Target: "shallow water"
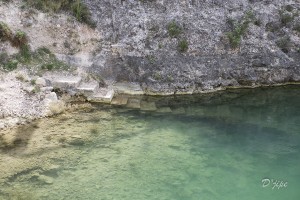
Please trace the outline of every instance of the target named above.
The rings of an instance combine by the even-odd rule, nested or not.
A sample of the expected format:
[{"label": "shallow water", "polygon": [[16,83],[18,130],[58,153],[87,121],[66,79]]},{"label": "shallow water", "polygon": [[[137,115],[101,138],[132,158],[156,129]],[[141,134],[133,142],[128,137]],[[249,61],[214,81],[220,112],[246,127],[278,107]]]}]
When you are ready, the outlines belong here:
[{"label": "shallow water", "polygon": [[[40,120],[26,126],[0,132],[0,199],[32,199],[74,200],[78,199],[133,200],[149,199],[166,200],[215,200],[300,199],[300,86],[287,86],[286,87],[234,90],[205,95],[161,98],[147,97],[132,100],[131,102],[155,102],[153,111],[126,108],[126,106],[104,106],[96,105],[92,108],[47,119]],[[278,185],[273,184],[276,179]]]}]

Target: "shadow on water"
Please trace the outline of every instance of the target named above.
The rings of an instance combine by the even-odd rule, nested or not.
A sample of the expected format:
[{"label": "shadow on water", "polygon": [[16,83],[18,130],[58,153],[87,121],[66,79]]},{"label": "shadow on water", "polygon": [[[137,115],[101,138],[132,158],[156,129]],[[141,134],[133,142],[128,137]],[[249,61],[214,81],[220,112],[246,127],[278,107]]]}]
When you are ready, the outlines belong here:
[{"label": "shadow on water", "polygon": [[4,153],[11,153],[12,151],[16,152],[26,149],[33,134],[39,127],[37,122],[26,125],[17,127],[15,133],[9,136],[11,137],[13,137],[8,140],[2,135],[0,135],[0,151]]}]

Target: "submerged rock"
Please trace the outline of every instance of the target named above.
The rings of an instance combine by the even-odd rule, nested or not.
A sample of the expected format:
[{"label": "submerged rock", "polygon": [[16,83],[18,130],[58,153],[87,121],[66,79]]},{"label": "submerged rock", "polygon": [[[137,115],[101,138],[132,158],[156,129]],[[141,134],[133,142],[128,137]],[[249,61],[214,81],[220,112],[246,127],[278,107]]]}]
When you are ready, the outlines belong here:
[{"label": "submerged rock", "polygon": [[52,177],[47,176],[43,175],[39,175],[37,179],[38,179],[38,181],[44,184],[50,184],[48,185],[53,184],[54,181]]}]

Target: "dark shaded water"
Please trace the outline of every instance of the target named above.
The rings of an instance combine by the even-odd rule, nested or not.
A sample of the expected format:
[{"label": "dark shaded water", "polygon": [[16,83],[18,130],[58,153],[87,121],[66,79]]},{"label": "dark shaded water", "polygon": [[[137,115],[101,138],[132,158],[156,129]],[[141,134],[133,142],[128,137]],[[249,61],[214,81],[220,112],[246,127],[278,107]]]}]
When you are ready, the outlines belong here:
[{"label": "dark shaded water", "polygon": [[3,199],[94,199],[138,200],[145,199],[170,200],[221,200],[300,199],[300,86],[286,86],[284,87],[235,90],[197,96],[173,97],[163,98],[143,97],[142,101],[155,102],[155,111],[144,111],[120,107],[100,106],[91,110],[87,110],[37,122],[32,138],[26,140],[26,144],[14,148],[4,149],[9,140],[4,133],[1,141],[2,149],[0,153],[1,169],[12,168],[3,170],[0,179],[1,188],[0,193]]}]

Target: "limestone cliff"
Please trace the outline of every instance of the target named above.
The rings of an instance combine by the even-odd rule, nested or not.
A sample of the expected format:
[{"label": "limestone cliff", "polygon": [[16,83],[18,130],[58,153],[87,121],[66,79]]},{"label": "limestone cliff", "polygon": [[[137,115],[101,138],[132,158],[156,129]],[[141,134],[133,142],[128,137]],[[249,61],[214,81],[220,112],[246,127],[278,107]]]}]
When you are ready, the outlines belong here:
[{"label": "limestone cliff", "polygon": [[107,81],[118,82],[126,81],[133,82],[139,82],[145,92],[151,94],[172,93],[187,93],[198,92],[233,86],[245,86],[270,85],[280,83],[300,81],[300,24],[299,20],[300,2],[295,0],[187,0],[85,0],[86,3],[91,10],[93,17],[97,22],[97,29],[101,34],[101,48],[93,59],[93,63],[89,71],[99,75]]}]

